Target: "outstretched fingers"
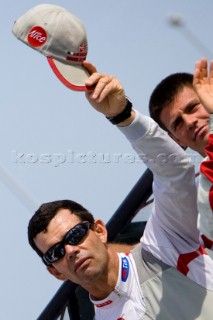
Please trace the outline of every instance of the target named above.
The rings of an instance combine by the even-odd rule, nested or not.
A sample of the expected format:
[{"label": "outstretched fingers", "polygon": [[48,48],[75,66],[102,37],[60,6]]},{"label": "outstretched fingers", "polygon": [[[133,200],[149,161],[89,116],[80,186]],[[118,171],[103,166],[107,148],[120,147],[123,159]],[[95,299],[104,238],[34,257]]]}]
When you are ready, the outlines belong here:
[{"label": "outstretched fingers", "polygon": [[209,80],[212,86],[213,84],[213,59],[210,63],[209,72]]},{"label": "outstretched fingers", "polygon": [[201,77],[204,81],[207,80],[208,76],[208,72],[207,67],[208,67],[207,60],[206,58],[202,58],[200,62],[200,65]]},{"label": "outstretched fingers", "polygon": [[198,84],[199,86],[201,75],[201,65],[200,61],[197,61],[195,64],[194,74],[193,79],[193,84],[195,87],[195,89]]},{"label": "outstretched fingers", "polygon": [[210,61],[209,70],[208,69],[208,64],[206,58],[202,58],[201,60],[196,62],[193,80],[193,84],[195,89],[202,104],[209,113],[213,113],[213,60],[211,63]]},{"label": "outstretched fingers", "polygon": [[206,58],[202,58],[202,59],[196,62],[195,65],[193,81],[193,84],[197,90],[200,85],[202,85],[207,84],[209,80],[208,77],[208,70],[207,68],[208,66]]}]

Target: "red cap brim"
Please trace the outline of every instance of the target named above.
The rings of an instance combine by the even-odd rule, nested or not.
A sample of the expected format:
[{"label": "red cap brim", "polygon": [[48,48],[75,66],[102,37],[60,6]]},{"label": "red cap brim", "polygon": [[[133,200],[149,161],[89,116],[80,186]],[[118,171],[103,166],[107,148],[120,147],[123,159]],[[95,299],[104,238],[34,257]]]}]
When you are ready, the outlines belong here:
[{"label": "red cap brim", "polygon": [[79,91],[86,91],[92,88],[85,86],[85,82],[88,77],[90,76],[88,72],[83,66],[79,65],[73,66],[74,65],[65,64],[59,61],[49,57],[47,57],[49,63],[53,71],[59,80],[67,87],[72,90]]}]

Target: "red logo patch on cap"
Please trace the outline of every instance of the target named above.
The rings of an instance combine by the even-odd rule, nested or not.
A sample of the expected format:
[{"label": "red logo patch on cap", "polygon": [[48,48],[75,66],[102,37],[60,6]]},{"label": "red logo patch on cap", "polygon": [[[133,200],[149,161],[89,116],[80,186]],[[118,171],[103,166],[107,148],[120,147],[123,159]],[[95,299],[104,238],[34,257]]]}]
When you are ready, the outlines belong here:
[{"label": "red logo patch on cap", "polygon": [[41,27],[39,26],[35,26],[29,31],[27,39],[30,45],[34,47],[39,47],[45,44],[47,40],[47,36],[46,31]]}]

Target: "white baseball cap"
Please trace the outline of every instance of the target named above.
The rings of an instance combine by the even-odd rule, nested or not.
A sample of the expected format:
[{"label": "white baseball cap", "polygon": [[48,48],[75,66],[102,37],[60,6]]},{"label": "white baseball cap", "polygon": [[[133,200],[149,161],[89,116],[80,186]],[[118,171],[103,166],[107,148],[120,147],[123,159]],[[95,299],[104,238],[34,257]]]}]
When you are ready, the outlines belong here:
[{"label": "white baseball cap", "polygon": [[86,91],[87,89],[85,82],[89,75],[88,71],[83,67],[82,63],[86,58],[88,50],[87,37],[84,25],[82,23],[78,18],[65,9],[56,5],[48,4],[41,4],[31,9],[15,21],[12,31],[17,38],[32,48],[46,56],[51,67],[57,77],[64,85],[73,90],[82,91]]}]

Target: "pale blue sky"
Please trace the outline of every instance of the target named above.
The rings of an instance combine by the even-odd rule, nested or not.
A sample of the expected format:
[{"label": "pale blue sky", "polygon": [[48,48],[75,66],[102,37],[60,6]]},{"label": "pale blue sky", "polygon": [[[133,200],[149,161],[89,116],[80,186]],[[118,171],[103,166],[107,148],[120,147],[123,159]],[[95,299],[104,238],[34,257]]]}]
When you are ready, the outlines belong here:
[{"label": "pale blue sky", "polygon": [[[7,0],[0,13],[1,37],[1,72],[2,76],[1,105],[1,120],[0,133],[1,139],[0,166],[1,222],[1,298],[0,319],[9,320],[15,319],[28,320],[35,320],[61,284],[46,272],[44,265],[27,244],[27,229],[28,221],[35,210],[41,203],[53,200],[69,198],[81,203],[106,222],[146,168],[136,161],[135,155],[126,139],[103,116],[92,110],[82,93],[70,91],[60,83],[51,70],[44,56],[24,45],[13,36],[11,31],[14,20],[42,1],[25,0],[15,1]],[[213,57],[195,40],[187,38],[184,27],[182,32],[168,24],[168,18],[173,12],[181,15],[187,27],[213,53],[212,37],[213,23],[212,17],[213,7],[213,0],[148,0],[117,0],[65,1],[59,0],[49,2],[65,7],[82,20],[87,30],[89,47],[88,60],[94,63],[101,72],[107,72],[118,77],[126,89],[126,93],[132,100],[136,108],[146,114],[149,95],[154,87],[164,76],[177,71],[193,72],[195,61],[206,55],[209,60]],[[43,163],[39,160],[43,154],[49,154],[53,160],[49,163]],[[64,157],[63,163],[57,165],[56,160],[59,154]],[[129,163],[126,155],[131,153],[133,162]],[[110,163],[103,163],[103,154],[105,159],[110,159]],[[91,159],[90,154],[95,154],[95,164]],[[82,163],[82,153],[87,163]]]}]

